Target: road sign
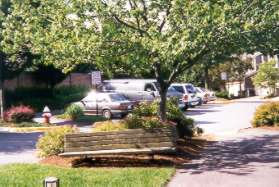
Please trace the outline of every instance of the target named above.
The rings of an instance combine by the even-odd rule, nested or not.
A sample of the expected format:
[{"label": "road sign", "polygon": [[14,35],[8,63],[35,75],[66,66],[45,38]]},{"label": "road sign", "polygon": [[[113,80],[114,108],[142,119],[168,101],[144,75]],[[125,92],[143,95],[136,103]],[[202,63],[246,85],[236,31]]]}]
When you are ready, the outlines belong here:
[{"label": "road sign", "polygon": [[91,73],[92,85],[97,85],[101,84],[101,72],[99,71],[94,71],[92,72]]}]

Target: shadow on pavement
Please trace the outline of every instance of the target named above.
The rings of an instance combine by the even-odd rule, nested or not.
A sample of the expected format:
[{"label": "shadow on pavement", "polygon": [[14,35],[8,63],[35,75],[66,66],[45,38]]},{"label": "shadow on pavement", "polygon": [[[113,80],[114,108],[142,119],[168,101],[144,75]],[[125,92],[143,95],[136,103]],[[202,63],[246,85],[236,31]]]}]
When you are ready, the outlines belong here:
[{"label": "shadow on pavement", "polygon": [[273,165],[272,168],[279,168],[279,135],[270,135],[268,136],[259,136],[247,139],[235,140],[228,141],[214,142],[208,146],[202,154],[195,160],[191,163],[185,165],[180,169],[187,169],[182,171],[182,173],[188,173],[193,175],[211,171],[236,175],[247,175],[255,171],[257,167],[261,167],[261,164],[269,164]]},{"label": "shadow on pavement", "polygon": [[36,143],[38,139],[42,133],[10,133],[6,132],[4,133],[0,132],[0,153],[14,153],[26,151],[35,149],[36,147]]}]

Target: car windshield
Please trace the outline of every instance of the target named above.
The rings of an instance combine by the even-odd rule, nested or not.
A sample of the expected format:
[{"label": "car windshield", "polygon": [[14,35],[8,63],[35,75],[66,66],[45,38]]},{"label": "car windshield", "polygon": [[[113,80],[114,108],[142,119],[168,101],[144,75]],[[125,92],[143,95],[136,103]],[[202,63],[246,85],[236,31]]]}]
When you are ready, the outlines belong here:
[{"label": "car windshield", "polygon": [[171,87],[169,87],[168,90],[168,92],[177,92],[175,88]]},{"label": "car windshield", "polygon": [[204,92],[205,92],[209,91],[205,89],[206,88],[202,88],[200,89]]},{"label": "car windshield", "polygon": [[197,87],[196,90],[198,93],[202,93],[202,90],[201,89]]},{"label": "car windshield", "polygon": [[193,86],[191,85],[186,85],[186,89],[188,93],[195,94],[196,92]]},{"label": "car windshield", "polygon": [[110,97],[112,101],[126,101],[127,99],[124,95],[116,94],[110,94],[109,97]]},{"label": "car windshield", "polygon": [[172,86],[175,90],[181,93],[184,93],[184,90],[182,86]]}]

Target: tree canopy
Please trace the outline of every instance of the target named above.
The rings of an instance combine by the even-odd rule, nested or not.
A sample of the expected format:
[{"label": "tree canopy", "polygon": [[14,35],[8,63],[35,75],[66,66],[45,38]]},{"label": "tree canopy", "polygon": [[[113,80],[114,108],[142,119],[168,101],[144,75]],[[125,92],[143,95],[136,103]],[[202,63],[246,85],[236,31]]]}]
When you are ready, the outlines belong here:
[{"label": "tree canopy", "polygon": [[276,63],[276,61],[274,60],[273,60],[263,63],[259,66],[259,70],[258,70],[256,75],[253,80],[254,84],[257,86],[265,88],[271,88],[271,93],[269,94],[274,94],[276,86],[276,85],[279,81],[279,69],[275,67]]},{"label": "tree canopy", "polygon": [[101,70],[109,72],[113,69],[134,70],[135,73],[153,72],[160,86],[161,103],[160,108],[160,117],[165,120],[165,102],[167,89],[172,82],[186,70],[190,69],[194,64],[203,63],[205,59],[213,59],[219,56],[228,56],[258,50],[272,51],[278,39],[278,18],[279,2],[275,0],[261,0],[249,1],[245,0],[233,1],[222,0],[216,1],[195,0],[191,1],[187,0],[107,0],[85,1],[76,0],[62,1],[34,0],[24,0],[20,1],[14,1],[11,14],[5,23],[5,38],[3,43],[6,51],[14,51],[25,42],[34,54],[38,53],[42,55],[45,63],[51,63],[67,72],[74,68],[79,63],[95,63]]}]

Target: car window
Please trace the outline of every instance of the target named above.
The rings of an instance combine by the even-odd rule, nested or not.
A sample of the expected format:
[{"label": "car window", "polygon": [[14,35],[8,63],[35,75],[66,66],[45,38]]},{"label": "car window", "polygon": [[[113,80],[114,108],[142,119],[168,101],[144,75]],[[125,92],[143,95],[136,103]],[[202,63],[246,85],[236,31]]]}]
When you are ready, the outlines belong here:
[{"label": "car window", "polygon": [[107,97],[104,95],[99,95],[96,100],[98,101],[96,102],[108,102],[109,101]]},{"label": "car window", "polygon": [[152,84],[151,83],[147,83],[145,86],[145,89],[143,90],[148,91],[156,91],[156,90]]},{"label": "car window", "polygon": [[169,87],[168,90],[170,92],[177,92],[175,88],[171,87]]},{"label": "car window", "polygon": [[96,94],[89,94],[84,98],[83,97],[82,101],[92,101],[90,102],[96,101]]},{"label": "car window", "polygon": [[186,85],[186,89],[188,93],[192,94],[196,93],[196,92],[193,86],[191,85]]},{"label": "car window", "polygon": [[109,96],[112,101],[126,101],[127,99],[124,95],[116,94],[110,94]]},{"label": "car window", "polygon": [[201,88],[196,88],[196,90],[195,88],[196,92],[201,93],[203,92],[199,89]]},{"label": "car window", "polygon": [[181,93],[185,93],[184,88],[183,90],[183,86],[171,86],[176,89],[175,90]]}]

